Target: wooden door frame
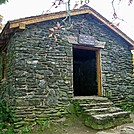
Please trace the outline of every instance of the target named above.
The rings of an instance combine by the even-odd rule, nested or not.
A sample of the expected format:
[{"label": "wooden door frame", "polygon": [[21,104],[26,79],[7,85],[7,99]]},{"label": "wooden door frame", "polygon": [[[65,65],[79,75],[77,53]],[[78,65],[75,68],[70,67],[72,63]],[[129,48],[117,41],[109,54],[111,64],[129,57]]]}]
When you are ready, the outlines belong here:
[{"label": "wooden door frame", "polygon": [[94,51],[96,52],[96,62],[97,76],[98,90],[98,96],[102,96],[102,82],[101,69],[101,56],[100,49],[92,47],[86,46],[82,46],[78,45],[80,46],[76,45],[73,45],[73,48],[84,49]]},{"label": "wooden door frame", "polygon": [[97,71],[97,75],[98,89],[98,96],[102,96],[102,82],[101,69],[101,55],[100,50],[97,50],[96,53],[96,63]]}]

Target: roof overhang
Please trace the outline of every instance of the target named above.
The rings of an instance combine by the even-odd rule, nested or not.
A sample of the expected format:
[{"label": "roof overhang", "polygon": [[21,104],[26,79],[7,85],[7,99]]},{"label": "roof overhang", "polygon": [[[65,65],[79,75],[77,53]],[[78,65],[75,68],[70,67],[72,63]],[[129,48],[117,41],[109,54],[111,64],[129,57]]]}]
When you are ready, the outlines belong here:
[{"label": "roof overhang", "polygon": [[[66,17],[67,15],[67,14],[64,10],[63,12],[59,12],[55,13],[46,14],[35,16],[24,18],[16,20],[10,21],[6,24],[0,35],[0,48],[2,48],[4,44],[5,46],[6,44],[6,43],[10,37],[10,35],[14,32],[18,30],[20,31],[25,29],[26,25],[28,25],[40,22],[51,20],[62,18]],[[125,34],[114,25],[101,15],[93,9],[90,7],[86,8],[79,9],[73,10],[72,10],[70,14],[72,16],[84,14],[91,14],[108,27],[119,35],[123,38],[129,43],[131,47],[134,47],[134,41]]]}]

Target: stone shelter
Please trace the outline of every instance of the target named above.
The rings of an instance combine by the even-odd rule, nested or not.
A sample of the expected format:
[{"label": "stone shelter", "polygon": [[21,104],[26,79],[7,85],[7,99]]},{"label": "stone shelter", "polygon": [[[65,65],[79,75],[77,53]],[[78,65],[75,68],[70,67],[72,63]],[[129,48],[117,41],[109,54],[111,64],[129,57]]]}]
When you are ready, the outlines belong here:
[{"label": "stone shelter", "polygon": [[[46,14],[24,18],[7,22],[0,35],[0,81],[1,79],[0,88],[1,95],[14,109],[14,122],[16,129],[31,122],[35,122],[40,119],[44,120],[49,118],[51,120],[57,119],[64,116],[67,112],[67,108],[74,100],[80,102],[84,100],[80,105],[83,109],[89,104],[93,106],[99,106],[94,108],[95,110],[101,108],[100,112],[108,110],[109,106],[113,108],[106,116],[112,117],[116,119],[118,115],[121,119],[127,117],[127,120],[121,123],[130,122],[128,113],[122,111],[118,107],[117,109],[113,106],[113,102],[117,106],[129,103],[133,104],[134,100],[134,88],[133,61],[134,41],[125,34],[100,14],[90,7],[86,7],[70,11],[71,12],[69,17],[66,12],[62,12]],[[119,120],[111,125],[105,126],[108,123],[101,125],[96,120],[97,127],[86,120],[84,123],[96,129],[101,129],[119,125]],[[104,112],[102,117],[99,112],[99,115],[95,115],[90,118],[98,120],[104,118]],[[91,107],[85,110],[91,112]],[[106,107],[101,107],[101,105],[105,105]],[[96,101],[96,105],[92,103]]]}]

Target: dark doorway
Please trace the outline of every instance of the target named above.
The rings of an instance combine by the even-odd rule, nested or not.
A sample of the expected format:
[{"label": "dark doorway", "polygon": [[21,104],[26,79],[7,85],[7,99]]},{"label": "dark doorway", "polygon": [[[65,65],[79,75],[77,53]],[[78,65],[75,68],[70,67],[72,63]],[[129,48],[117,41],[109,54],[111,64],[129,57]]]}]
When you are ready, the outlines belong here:
[{"label": "dark doorway", "polygon": [[98,91],[97,84],[97,76],[96,59],[96,51],[89,50],[76,48],[73,48],[73,75],[74,91],[74,96],[86,96],[97,95]]}]

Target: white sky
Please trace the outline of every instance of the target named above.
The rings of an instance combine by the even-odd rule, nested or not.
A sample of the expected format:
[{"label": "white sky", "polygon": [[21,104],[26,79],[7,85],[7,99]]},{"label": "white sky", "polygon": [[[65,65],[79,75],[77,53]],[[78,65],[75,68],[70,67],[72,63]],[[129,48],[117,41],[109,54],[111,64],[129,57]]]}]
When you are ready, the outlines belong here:
[{"label": "white sky", "polygon": [[[51,7],[52,3],[55,0],[9,0],[9,2],[5,4],[0,5],[0,13],[3,17],[3,23],[5,23],[9,20],[12,20],[27,17],[43,14],[42,13],[44,10],[44,13]],[[116,23],[121,22],[119,26],[120,29],[124,32],[131,38],[134,40],[134,14],[133,16],[134,10],[134,3],[130,6],[128,6],[128,0],[122,0],[122,1],[119,6],[118,3],[115,3],[115,6],[119,17],[125,21],[121,21],[119,20],[114,22]],[[90,6],[110,21],[112,21],[112,17],[113,11],[111,3],[112,0],[90,0],[89,6]],[[52,8],[51,11],[58,11],[62,9],[65,9],[65,5],[63,5],[63,6],[56,9]],[[74,5],[74,1],[77,1],[75,0],[71,0],[72,2],[72,6]],[[120,0],[116,0],[114,1],[118,1]]]}]

